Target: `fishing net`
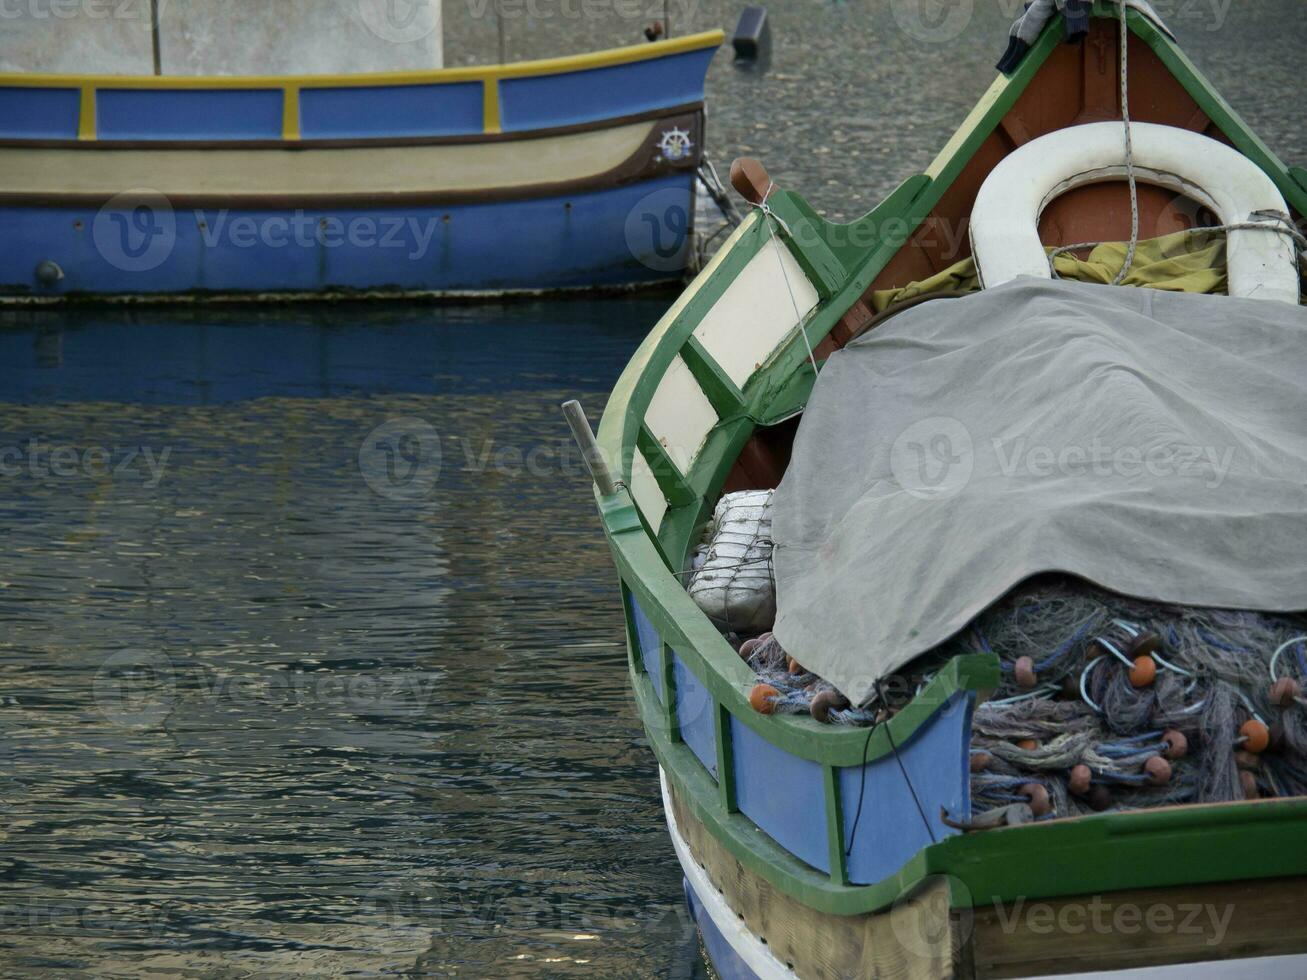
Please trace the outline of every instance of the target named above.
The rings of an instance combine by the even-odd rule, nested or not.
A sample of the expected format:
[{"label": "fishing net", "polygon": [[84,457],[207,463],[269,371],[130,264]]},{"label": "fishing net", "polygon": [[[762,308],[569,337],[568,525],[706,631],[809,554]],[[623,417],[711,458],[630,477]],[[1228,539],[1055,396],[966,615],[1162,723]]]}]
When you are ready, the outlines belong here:
[{"label": "fishing net", "polygon": [[1307,676],[1307,616],[1200,608],[1141,601],[1115,594],[1070,576],[1046,575],[1024,582],[978,616],[961,633],[904,666],[865,703],[855,707],[829,683],[796,662],[769,631],[739,642],[738,651],[757,676],[749,697],[756,711],[808,715],[834,725],[874,725],[896,714],[953,656],[983,652],[997,657],[1002,672],[999,687],[974,711],[971,746],[972,816],[1013,803],[1031,802],[1038,817],[1065,816],[1104,810],[1307,794],[1307,701],[1301,692]]}]

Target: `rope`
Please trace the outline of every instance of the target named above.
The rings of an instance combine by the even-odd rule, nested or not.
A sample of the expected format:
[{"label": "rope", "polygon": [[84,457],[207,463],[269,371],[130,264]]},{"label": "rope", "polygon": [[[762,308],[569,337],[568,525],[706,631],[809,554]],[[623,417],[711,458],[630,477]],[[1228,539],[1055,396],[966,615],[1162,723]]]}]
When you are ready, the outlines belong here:
[{"label": "rope", "polygon": [[799,332],[803,339],[814,374],[818,373],[814,352],[803,323],[803,315],[799,309],[783,259],[781,251],[785,246],[776,236],[775,230],[767,219],[774,220],[789,238],[793,239],[793,234],[783,219],[774,213],[768,202],[771,194],[775,187],[774,183],[769,181],[768,188],[761,201],[751,205],[762,212],[770,237],[778,241],[778,248],[775,254],[793,307]]},{"label": "rope", "polygon": [[[1134,168],[1132,134],[1128,102],[1128,39],[1127,2],[1119,0],[1120,93],[1124,136],[1125,167],[1128,184],[1131,210],[1131,234],[1124,262],[1109,284],[1115,286],[1124,282],[1134,262],[1139,239],[1139,215],[1137,181]],[[1287,236],[1293,241],[1300,253],[1307,253],[1307,238],[1296,229],[1287,215],[1261,213],[1269,222],[1248,221],[1187,229],[1187,236],[1203,232],[1224,232],[1247,230],[1270,231]],[[1053,279],[1060,279],[1054,264],[1056,258],[1065,253],[1094,247],[1109,243],[1105,240],[1076,243],[1055,248],[1049,253],[1048,260]]]}]

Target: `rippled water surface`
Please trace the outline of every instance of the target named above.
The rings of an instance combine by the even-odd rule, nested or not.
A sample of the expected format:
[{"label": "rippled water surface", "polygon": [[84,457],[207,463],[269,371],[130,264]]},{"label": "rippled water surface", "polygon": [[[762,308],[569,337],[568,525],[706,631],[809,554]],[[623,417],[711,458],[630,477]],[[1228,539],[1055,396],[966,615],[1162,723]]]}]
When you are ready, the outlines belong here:
[{"label": "rippled water surface", "polygon": [[[662,822],[654,766],[628,698],[615,577],[557,404],[579,395],[597,419],[605,393],[669,296],[452,308],[340,305],[276,309],[0,312],[0,618],[0,975],[342,975],[701,976],[704,970],[680,901],[680,875]],[[928,161],[990,79],[1013,2],[970,3],[970,25],[949,44],[922,39],[944,16],[929,0],[774,5],[775,53],[768,73],[737,71],[723,54],[710,75],[710,148],[719,161],[751,151],[831,216],[851,218]],[[1307,34],[1295,2],[1174,2],[1165,8],[1193,57],[1288,162],[1307,163],[1300,79]],[[647,17],[570,16],[540,0],[534,16],[507,20],[509,57],[536,57],[634,40]],[[473,4],[445,7],[450,64],[492,59],[495,28]],[[672,3],[676,31],[733,23],[734,5]]]}]

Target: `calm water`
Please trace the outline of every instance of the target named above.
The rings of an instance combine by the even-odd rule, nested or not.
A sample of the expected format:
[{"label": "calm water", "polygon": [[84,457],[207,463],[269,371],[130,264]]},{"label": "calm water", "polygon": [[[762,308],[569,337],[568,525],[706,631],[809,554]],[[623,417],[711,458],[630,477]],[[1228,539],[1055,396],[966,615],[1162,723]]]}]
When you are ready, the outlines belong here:
[{"label": "calm water", "polygon": [[[614,576],[557,404],[578,395],[595,415],[628,356],[668,302],[666,297],[464,308],[327,306],[288,310],[0,312],[0,618],[0,974],[241,976],[377,974],[702,977],[659,807],[655,771],[628,698]],[[950,45],[920,39],[944,22],[929,2],[877,0],[873,3],[795,3],[772,7],[777,46],[768,74],[739,72],[722,56],[710,78],[711,148],[719,162],[749,150],[833,217],[854,216],[931,157],[989,80],[1013,2],[974,3],[971,28]],[[1165,8],[1193,56],[1285,160],[1307,163],[1299,73],[1307,37],[1296,2],[1174,2]],[[539,0],[536,17],[508,22],[509,57],[527,57],[629,41],[651,16],[570,18]],[[446,6],[449,62],[486,61],[495,51],[494,26],[472,5]],[[672,21],[678,31],[732,22],[735,7],[703,2]]]}]

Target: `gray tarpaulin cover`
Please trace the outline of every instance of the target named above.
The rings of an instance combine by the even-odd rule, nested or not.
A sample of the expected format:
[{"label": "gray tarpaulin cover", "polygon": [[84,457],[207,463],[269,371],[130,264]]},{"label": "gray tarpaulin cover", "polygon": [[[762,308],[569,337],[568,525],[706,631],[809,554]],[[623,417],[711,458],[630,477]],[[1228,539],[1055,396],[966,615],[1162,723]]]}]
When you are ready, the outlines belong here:
[{"label": "gray tarpaulin cover", "polygon": [[831,681],[857,704],[873,693],[874,681],[948,638],[1008,589],[1036,572],[1062,570],[1141,599],[1277,611],[1307,608],[1307,309],[1268,301],[1023,278],[965,298],[935,300],[901,313],[829,358],[799,426],[791,463],[773,501],[778,640],[801,664]]}]

